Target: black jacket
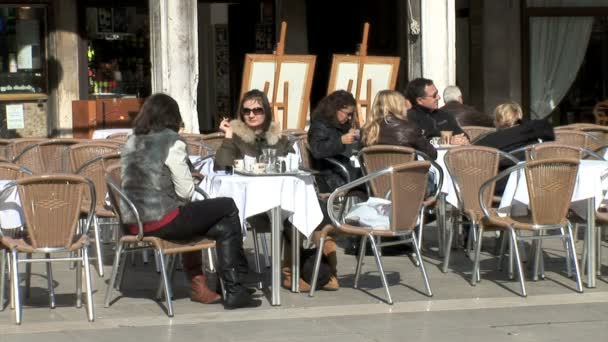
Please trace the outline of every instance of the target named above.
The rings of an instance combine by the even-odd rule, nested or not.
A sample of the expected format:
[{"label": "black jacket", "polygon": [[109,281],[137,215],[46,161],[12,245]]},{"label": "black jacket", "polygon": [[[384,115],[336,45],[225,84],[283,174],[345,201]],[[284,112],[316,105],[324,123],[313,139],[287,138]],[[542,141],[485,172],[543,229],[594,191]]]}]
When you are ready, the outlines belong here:
[{"label": "black jacket", "polygon": [[329,157],[334,158],[347,168],[351,181],[361,176],[360,169],[354,168],[350,163],[350,157],[358,147],[359,143],[348,145],[341,144],[341,136],[347,133],[351,127],[350,122],[343,125],[336,125],[321,118],[318,119],[313,119],[308,131],[308,140],[309,148],[313,161],[313,167],[321,173],[317,178],[318,187],[321,192],[330,192],[342,185],[346,184],[347,180],[342,175],[333,165],[323,159]]},{"label": "black jacket", "polygon": [[464,133],[453,116],[448,113],[441,110],[434,110],[418,105],[414,105],[408,112],[408,120],[416,124],[422,130],[422,134],[428,139],[441,136],[440,131],[452,131],[454,135],[456,135]]},{"label": "black jacket", "polygon": [[509,152],[521,147],[539,142],[539,139],[543,141],[553,141],[555,138],[553,127],[545,120],[524,120],[518,125],[509,128],[499,129],[495,132],[490,133],[477,139],[474,145],[477,145],[493,147],[505,152]]},{"label": "black jacket", "polygon": [[378,126],[380,126],[377,144],[382,145],[393,145],[411,147],[420,151],[426,154],[432,159],[436,159],[437,155],[436,150],[422,134],[421,129],[414,124],[408,121],[400,119],[392,115],[390,115],[380,121]]}]

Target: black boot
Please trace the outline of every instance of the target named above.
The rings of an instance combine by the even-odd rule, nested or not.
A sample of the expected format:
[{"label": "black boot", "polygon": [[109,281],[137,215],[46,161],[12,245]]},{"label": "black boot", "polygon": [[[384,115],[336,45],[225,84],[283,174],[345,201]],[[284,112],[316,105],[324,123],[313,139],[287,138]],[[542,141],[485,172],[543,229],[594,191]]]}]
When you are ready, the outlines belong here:
[{"label": "black boot", "polygon": [[244,307],[256,307],[261,305],[261,301],[252,299],[251,295],[247,289],[243,284],[244,277],[247,273],[248,268],[247,261],[243,248],[243,242],[240,221],[235,207],[235,211],[218,222],[208,231],[206,235],[216,240],[216,247],[218,259],[218,269],[223,280],[226,293],[224,300],[224,305],[226,309],[232,309]]},{"label": "black boot", "polygon": [[252,298],[251,294],[246,287],[241,284],[239,280],[239,275],[236,269],[224,269],[222,272],[222,277],[224,281],[224,286],[226,291],[226,295],[224,299],[224,308],[226,309],[249,308],[261,306],[261,301]]}]

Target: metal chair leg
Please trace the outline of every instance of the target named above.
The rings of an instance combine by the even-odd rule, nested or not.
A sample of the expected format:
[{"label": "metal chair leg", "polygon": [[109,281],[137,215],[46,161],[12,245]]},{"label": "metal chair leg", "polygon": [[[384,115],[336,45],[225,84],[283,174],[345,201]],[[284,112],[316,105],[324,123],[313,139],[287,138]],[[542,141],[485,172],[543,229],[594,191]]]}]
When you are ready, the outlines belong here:
[{"label": "metal chair leg", "polygon": [[381,255],[379,254],[377,246],[373,236],[372,235],[368,235],[372,249],[381,278],[384,287],[387,300],[388,304],[393,304],[393,303],[388,286],[388,283],[384,271],[381,259]]},{"label": "metal chair leg", "polygon": [[454,233],[453,227],[449,226],[447,227],[446,227],[448,231],[448,235],[446,244],[445,245],[444,258],[442,268],[442,272],[446,274],[449,266],[449,262],[451,254],[451,248],[453,237],[453,231]]},{"label": "metal chair leg", "polygon": [[[25,298],[30,298],[31,280],[31,263],[26,263],[26,267],[25,292]],[[27,253],[26,256],[27,260],[32,258],[32,253]]]},{"label": "metal chair leg", "polygon": [[354,288],[358,288],[358,283],[365,253],[366,245],[367,241],[367,237],[363,236],[361,239],[359,255],[357,261],[356,271],[354,280],[354,284],[353,286]]},{"label": "metal chair leg", "polygon": [[514,280],[514,253],[513,240],[511,236],[511,232],[508,232],[509,236],[509,247],[508,268],[508,278],[512,280],[513,278]]},{"label": "metal chair leg", "polygon": [[103,254],[101,244],[100,229],[97,215],[95,213],[93,216],[93,226],[94,230],[93,230],[95,241],[95,252],[97,259],[97,272],[100,278],[104,278],[103,261]]},{"label": "metal chair leg", "polygon": [[573,263],[575,271],[577,286],[577,290],[580,294],[581,293],[583,292],[582,281],[580,271],[576,257],[576,251],[574,243],[574,238],[572,232],[572,230],[570,224],[567,225],[568,233],[568,241],[570,245],[571,251],[573,258]]},{"label": "metal chair leg", "polygon": [[[165,283],[162,277],[166,277],[171,284],[172,275],[172,271],[171,267],[173,266],[173,259],[174,259],[172,255],[165,255],[163,258],[163,263],[165,266],[165,270],[163,273],[161,270],[161,278],[159,282],[159,285],[157,289],[156,297],[157,301],[162,299],[163,289],[166,294],[168,290],[164,287]],[[173,298],[171,287],[168,291],[170,297],[169,300]]]},{"label": "metal chair leg", "polygon": [[[53,276],[51,262],[46,262],[47,284],[48,289],[49,293],[49,300],[50,308],[53,309],[56,307],[54,290],[53,281]],[[50,260],[50,254],[46,252],[45,257]]]},{"label": "metal chair leg", "polygon": [[1,250],[0,248],[0,311],[4,311],[5,303],[5,296],[6,268],[6,264],[7,260],[6,255],[6,251],[3,247]]},{"label": "metal chair leg", "polygon": [[166,270],[164,257],[161,255],[160,251],[156,250],[155,252],[158,256],[158,258],[161,270],[162,277],[165,293],[166,302],[168,314],[169,317],[173,317],[174,315],[172,302],[171,298],[170,287],[171,286],[168,280],[167,274]]},{"label": "metal chair leg", "polygon": [[321,236],[319,243],[319,246],[317,246],[317,254],[315,258],[314,270],[312,279],[311,284],[311,288],[309,293],[309,297],[313,297],[316,287],[318,279],[318,274],[319,272],[323,249],[322,246],[324,246],[325,238],[325,236]]},{"label": "metal chair leg", "polygon": [[94,305],[92,295],[91,273],[88,252],[88,246],[85,245],[82,249],[82,254],[85,277],[86,297],[86,303],[87,317],[89,322],[94,322]]},{"label": "metal chair leg", "polygon": [[[120,262],[122,257],[123,245],[122,241],[117,244],[114,260],[112,271],[106,292],[104,303],[104,307],[109,307],[110,305],[111,292],[113,291],[118,275],[119,268],[121,263]],[[122,267],[125,268],[126,266],[126,262]]]},{"label": "metal chair leg", "polygon": [[515,256],[519,279],[522,295],[523,297],[527,297],[527,294],[525,286],[525,280],[523,270],[519,253],[519,247],[518,249],[517,239],[515,231],[512,227],[509,227],[512,243],[513,241],[513,251]]},{"label": "metal chair leg", "polygon": [[14,301],[15,317],[16,324],[21,324],[22,319],[22,315],[20,299],[19,290],[19,285],[18,262],[18,254],[15,248],[11,250],[12,257],[11,255],[12,267],[11,265],[12,271],[11,281],[12,285],[12,296]]},{"label": "metal chair leg", "polygon": [[265,268],[269,268],[271,264],[270,259],[270,255],[268,246],[267,235],[268,234],[264,233],[259,235],[261,239],[261,243],[264,257],[264,262]]},{"label": "metal chair leg", "polygon": [[76,262],[76,307],[79,308],[82,306],[82,279],[83,267],[81,251],[78,251],[77,254],[81,259]]},{"label": "metal chair leg", "polygon": [[502,270],[504,259],[505,252],[507,243],[509,239],[506,237],[506,233],[505,231],[501,231],[500,244],[498,259],[497,264],[498,262],[497,268],[500,272]]},{"label": "metal chair leg", "polygon": [[[261,274],[262,272],[260,258],[259,242],[257,238],[258,235],[256,229],[252,227],[252,237],[254,245],[254,265],[256,273]],[[257,288],[261,290],[263,286],[262,282],[261,281],[257,283]]]},{"label": "metal chair leg", "polygon": [[479,273],[480,261],[480,254],[482,243],[483,231],[483,227],[479,226],[479,231],[478,238],[475,245],[474,262],[473,269],[471,277],[471,285],[474,286],[480,281]]},{"label": "metal chair leg", "polygon": [[422,259],[419,246],[418,247],[416,236],[414,232],[412,232],[413,236],[412,240],[414,247],[415,252],[419,261],[420,261],[420,268],[422,276],[424,281],[428,296],[431,297],[433,296],[428,277],[424,264],[423,259]]}]

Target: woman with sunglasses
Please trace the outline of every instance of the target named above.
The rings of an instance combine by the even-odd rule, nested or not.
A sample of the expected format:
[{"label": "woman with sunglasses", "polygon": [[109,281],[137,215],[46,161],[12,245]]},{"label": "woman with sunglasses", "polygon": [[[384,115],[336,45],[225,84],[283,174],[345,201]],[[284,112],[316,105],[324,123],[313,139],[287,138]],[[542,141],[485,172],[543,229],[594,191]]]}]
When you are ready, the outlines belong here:
[{"label": "woman with sunglasses", "polygon": [[258,158],[262,154],[262,150],[266,148],[272,148],[277,150],[277,156],[284,156],[290,152],[294,152],[292,144],[287,137],[281,134],[280,126],[272,121],[273,117],[267,96],[261,91],[253,89],[245,93],[240,103],[238,111],[239,118],[231,121],[225,119],[220,123],[219,130],[225,133],[225,138],[221,146],[216,152],[214,166],[215,170],[222,170],[233,165],[234,161],[238,159],[242,159],[245,155]]}]

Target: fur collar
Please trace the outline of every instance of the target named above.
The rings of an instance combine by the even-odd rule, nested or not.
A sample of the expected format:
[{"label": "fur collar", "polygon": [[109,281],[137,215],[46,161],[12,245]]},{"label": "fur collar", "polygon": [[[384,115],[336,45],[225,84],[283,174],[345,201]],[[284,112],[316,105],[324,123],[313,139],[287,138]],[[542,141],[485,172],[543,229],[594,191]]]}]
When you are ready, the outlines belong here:
[{"label": "fur collar", "polygon": [[[230,122],[232,129],[234,134],[238,136],[245,142],[250,144],[255,142],[255,135],[254,131],[247,126],[243,121],[236,119]],[[278,142],[281,137],[281,131],[279,127],[275,122],[271,122],[268,130],[264,134],[268,145],[274,145]]]}]

